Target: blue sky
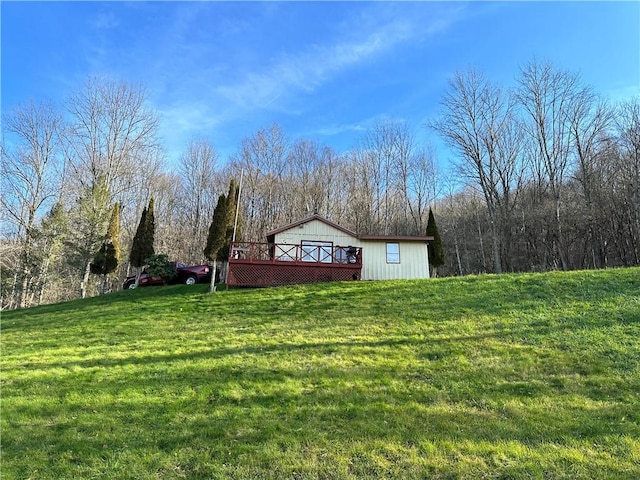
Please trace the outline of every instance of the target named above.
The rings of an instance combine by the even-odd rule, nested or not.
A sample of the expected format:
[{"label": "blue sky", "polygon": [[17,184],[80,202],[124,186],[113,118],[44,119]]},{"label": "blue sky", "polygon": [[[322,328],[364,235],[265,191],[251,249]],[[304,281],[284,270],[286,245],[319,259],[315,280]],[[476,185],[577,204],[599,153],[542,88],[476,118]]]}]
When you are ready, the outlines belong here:
[{"label": "blue sky", "polygon": [[342,152],[356,146],[366,130],[382,117],[405,120],[420,139],[437,144],[424,122],[436,115],[449,78],[457,71],[472,66],[484,71],[489,79],[511,86],[521,66],[533,59],[549,60],[559,67],[581,73],[583,80],[602,94],[614,100],[640,94],[640,2],[205,2],[1,2],[1,97],[3,113],[28,100],[50,100],[59,104],[90,75],[106,75],[146,86],[151,106],[162,115],[161,134],[170,161],[175,160],[193,138],[205,138],[215,145],[224,160],[238,148],[242,139],[277,122],[291,139],[309,138]]}]

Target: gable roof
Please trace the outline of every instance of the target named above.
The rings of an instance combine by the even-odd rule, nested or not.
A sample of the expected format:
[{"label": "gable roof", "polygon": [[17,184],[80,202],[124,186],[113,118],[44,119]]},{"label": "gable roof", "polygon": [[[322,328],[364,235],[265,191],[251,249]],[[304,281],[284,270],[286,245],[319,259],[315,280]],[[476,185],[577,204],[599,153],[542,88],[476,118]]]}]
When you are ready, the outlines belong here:
[{"label": "gable roof", "polygon": [[267,242],[273,242],[275,235],[291,229],[305,224],[315,220],[319,221],[348,235],[358,238],[357,234],[325,218],[318,214],[313,214],[313,215],[271,231],[267,233]]},{"label": "gable roof", "polygon": [[360,240],[371,241],[390,241],[394,240],[399,241],[430,241],[434,239],[432,236],[416,236],[394,235],[368,235],[366,234],[360,235],[337,224],[329,220],[318,214],[315,214],[300,220],[271,231],[267,233],[267,241],[271,243],[275,240],[275,235],[310,222],[316,220],[321,222],[344,233]]}]

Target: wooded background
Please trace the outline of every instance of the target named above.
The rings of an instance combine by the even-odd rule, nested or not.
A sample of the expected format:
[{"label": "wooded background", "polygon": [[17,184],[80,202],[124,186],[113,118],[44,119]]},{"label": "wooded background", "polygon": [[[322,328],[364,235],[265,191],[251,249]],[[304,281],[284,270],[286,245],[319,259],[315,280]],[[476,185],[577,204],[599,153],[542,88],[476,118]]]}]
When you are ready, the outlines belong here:
[{"label": "wooded background", "polygon": [[[128,258],[142,212],[153,198],[155,225],[155,251],[191,265],[205,262],[203,251],[217,200],[244,171],[240,204],[241,240],[265,241],[265,232],[316,212],[357,233],[424,235],[430,207],[434,213],[447,258],[438,275],[601,268],[640,265],[640,95],[613,104],[583,83],[579,75],[548,63],[531,61],[517,73],[515,88],[494,84],[476,69],[460,71],[450,81],[437,118],[415,129],[400,120],[380,120],[350,151],[340,153],[311,139],[291,139],[276,123],[246,137],[229,159],[220,159],[213,142],[201,139],[192,140],[178,159],[166,159],[158,133],[159,115],[149,107],[144,87],[106,78],[91,78],[62,106],[32,101],[2,116],[2,212],[0,232],[2,308],[16,308],[71,299],[119,288],[124,277],[133,272]],[[91,264],[107,240],[112,212],[119,211],[118,239],[120,257],[116,271],[105,276],[92,274]],[[439,158],[432,144],[417,141],[418,132],[443,139],[450,148],[451,158]]]}]

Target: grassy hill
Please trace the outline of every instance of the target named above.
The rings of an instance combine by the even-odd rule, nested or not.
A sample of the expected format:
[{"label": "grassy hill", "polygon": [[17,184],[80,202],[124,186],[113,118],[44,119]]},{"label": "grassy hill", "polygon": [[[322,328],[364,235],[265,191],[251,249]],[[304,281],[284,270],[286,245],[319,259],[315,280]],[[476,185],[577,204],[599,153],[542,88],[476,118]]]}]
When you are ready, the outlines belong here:
[{"label": "grassy hill", "polygon": [[215,479],[497,478],[640,479],[640,268],[603,271],[451,278],[423,281],[359,282],[206,293],[207,286],[174,286],[118,292],[93,299],[1,313],[1,402],[2,479]]}]

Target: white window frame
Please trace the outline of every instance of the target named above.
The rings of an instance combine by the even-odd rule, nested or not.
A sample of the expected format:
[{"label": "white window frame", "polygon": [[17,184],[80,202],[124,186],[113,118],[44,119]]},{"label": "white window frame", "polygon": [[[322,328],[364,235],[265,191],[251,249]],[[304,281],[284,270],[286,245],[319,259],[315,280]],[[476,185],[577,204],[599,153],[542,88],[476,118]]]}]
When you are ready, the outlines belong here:
[{"label": "white window frame", "polygon": [[386,242],[386,264],[400,264],[400,244],[396,242]]}]

